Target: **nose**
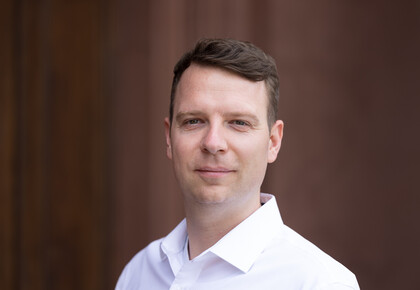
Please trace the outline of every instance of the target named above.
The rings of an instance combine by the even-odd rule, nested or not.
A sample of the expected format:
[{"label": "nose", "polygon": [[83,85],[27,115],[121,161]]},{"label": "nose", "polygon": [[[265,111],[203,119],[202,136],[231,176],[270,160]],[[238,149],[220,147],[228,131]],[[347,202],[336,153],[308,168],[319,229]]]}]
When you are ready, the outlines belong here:
[{"label": "nose", "polygon": [[223,132],[223,126],[215,125],[211,125],[205,133],[205,134],[202,139],[201,144],[201,150],[205,152],[207,152],[214,155],[215,154],[225,152],[228,148],[226,140],[224,137]]}]

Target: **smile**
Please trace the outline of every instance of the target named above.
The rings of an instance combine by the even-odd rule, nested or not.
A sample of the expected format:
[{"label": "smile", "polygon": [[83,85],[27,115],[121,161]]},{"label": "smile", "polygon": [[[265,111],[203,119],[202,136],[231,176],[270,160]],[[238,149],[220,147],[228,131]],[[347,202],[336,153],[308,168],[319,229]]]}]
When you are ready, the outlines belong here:
[{"label": "smile", "polygon": [[218,167],[216,168],[205,167],[194,170],[200,175],[200,176],[208,178],[217,178],[224,177],[232,173],[236,172],[237,171],[225,168]]}]

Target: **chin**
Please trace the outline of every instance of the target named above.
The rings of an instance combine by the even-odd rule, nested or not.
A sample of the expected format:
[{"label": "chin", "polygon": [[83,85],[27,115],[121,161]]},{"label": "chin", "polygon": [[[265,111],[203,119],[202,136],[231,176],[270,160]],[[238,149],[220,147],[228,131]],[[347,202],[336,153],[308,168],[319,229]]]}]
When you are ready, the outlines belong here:
[{"label": "chin", "polygon": [[232,198],[232,196],[231,196],[223,190],[202,190],[200,191],[196,191],[195,193],[191,194],[192,199],[197,203],[202,204],[220,204],[224,203]]}]

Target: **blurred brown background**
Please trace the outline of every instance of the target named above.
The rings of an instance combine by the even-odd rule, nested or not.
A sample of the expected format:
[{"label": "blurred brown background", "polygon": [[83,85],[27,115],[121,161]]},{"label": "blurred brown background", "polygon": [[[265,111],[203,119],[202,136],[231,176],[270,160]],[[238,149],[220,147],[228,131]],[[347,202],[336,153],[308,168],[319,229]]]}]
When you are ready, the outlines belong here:
[{"label": "blurred brown background", "polygon": [[278,161],[270,167],[263,190],[275,194],[286,223],[344,264],[356,274],[362,289],[417,289],[420,257],[420,222],[419,150],[420,68],[419,53],[420,1],[350,1],[184,0],[180,1],[98,0],[83,1],[41,0],[37,1],[3,0],[0,9],[0,191],[0,289],[112,289],[123,267],[135,253],[154,239],[166,235],[183,217],[181,198],[165,153],[163,118],[167,115],[173,64],[200,37],[228,37],[252,41],[276,58],[281,84],[280,116],[286,123],[284,142]]}]

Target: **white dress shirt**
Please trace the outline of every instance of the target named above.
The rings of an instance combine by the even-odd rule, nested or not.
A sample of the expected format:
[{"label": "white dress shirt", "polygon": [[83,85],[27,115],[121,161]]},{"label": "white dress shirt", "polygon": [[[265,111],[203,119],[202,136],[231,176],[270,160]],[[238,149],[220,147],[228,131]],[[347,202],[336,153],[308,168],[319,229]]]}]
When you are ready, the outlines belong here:
[{"label": "white dress shirt", "polygon": [[118,281],[116,289],[145,289],[149,290],[166,289],[198,289],[203,290],[226,289],[232,290],[239,289],[283,289],[287,290],[300,289],[360,289],[355,276],[349,270],[291,229],[283,224],[274,195],[261,194],[261,202],[265,204],[232,230],[210,248],[192,260],[188,257],[188,236],[185,218],[166,238],[155,241],[141,251],[127,264]]}]

